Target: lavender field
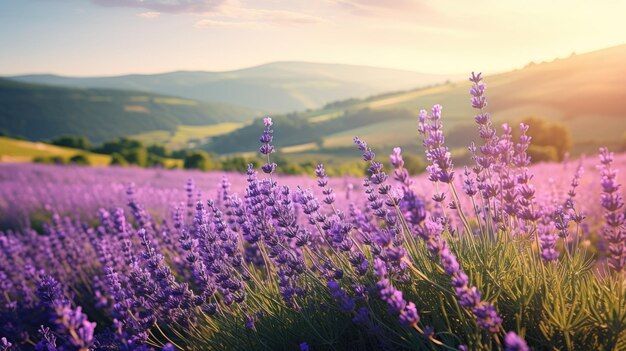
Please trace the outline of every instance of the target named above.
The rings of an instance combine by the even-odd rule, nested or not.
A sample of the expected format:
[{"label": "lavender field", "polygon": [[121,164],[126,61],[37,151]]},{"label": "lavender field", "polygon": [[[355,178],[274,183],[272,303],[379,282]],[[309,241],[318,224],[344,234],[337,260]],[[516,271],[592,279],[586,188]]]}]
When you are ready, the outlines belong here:
[{"label": "lavender field", "polygon": [[[320,163],[315,178],[275,174],[273,119],[265,117],[258,150],[267,162],[259,169],[249,168],[246,174],[114,167],[102,168],[24,164],[0,164],[0,350],[329,350],[626,350],[626,233],[623,189],[626,154],[615,154],[604,148],[596,154],[557,163],[532,164],[526,150],[533,140],[525,134],[533,125],[492,125],[481,75],[472,75],[471,104],[475,111],[475,144],[468,145],[474,165],[455,168],[443,132],[445,105],[421,111],[415,125],[415,138],[422,138],[429,166],[423,175],[407,174],[400,147],[390,155],[376,154],[376,147],[355,136],[354,152],[368,168],[367,178],[343,177],[329,178]],[[385,170],[381,162],[388,159],[393,168]]]}]

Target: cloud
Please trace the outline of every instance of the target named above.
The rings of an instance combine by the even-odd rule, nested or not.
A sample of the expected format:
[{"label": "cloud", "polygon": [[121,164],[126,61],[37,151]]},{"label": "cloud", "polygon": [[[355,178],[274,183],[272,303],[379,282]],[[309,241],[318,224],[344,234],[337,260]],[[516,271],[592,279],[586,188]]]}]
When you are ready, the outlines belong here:
[{"label": "cloud", "polygon": [[290,26],[319,23],[324,21],[322,18],[299,12],[284,10],[265,9],[244,7],[236,0],[229,0],[218,6],[214,12],[205,13],[202,19],[195,23],[195,28],[223,27],[221,28],[258,28],[276,26]]},{"label": "cloud", "polygon": [[399,15],[404,18],[409,17],[415,17],[421,15],[433,15],[433,9],[420,0],[325,0],[328,2],[347,10],[354,15],[372,17],[395,17]]},{"label": "cloud", "polygon": [[150,11],[151,12],[146,12],[140,13],[136,16],[146,19],[153,19],[158,18],[161,14],[160,12]]},{"label": "cloud", "polygon": [[238,21],[240,22],[233,21],[217,20],[207,19],[203,19],[196,22],[194,26],[199,29],[206,28],[255,28],[261,27],[261,24],[257,22],[246,22]]},{"label": "cloud", "polygon": [[291,26],[316,23],[324,21],[319,17],[298,11],[294,11],[283,8],[257,8],[253,5],[243,5],[240,0],[88,0],[95,4],[104,7],[119,7],[140,8],[148,11],[137,14],[138,17],[145,19],[154,19],[167,14],[184,14],[201,17],[195,23],[195,28],[208,28],[212,27],[231,28],[260,28],[274,26]]},{"label": "cloud", "polygon": [[124,7],[139,8],[161,13],[170,13],[174,14],[185,13],[194,13],[198,14],[213,11],[226,0],[90,0],[95,4],[107,7]]}]

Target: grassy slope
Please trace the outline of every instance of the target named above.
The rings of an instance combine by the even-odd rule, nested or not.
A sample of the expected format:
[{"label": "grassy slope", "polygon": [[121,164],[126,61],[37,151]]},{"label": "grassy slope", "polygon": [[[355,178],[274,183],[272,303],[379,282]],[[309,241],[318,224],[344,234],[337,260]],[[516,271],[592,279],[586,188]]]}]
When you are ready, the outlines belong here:
[{"label": "grassy slope", "polygon": [[111,159],[109,155],[103,155],[91,153],[81,150],[70,148],[51,145],[39,142],[33,142],[13,139],[4,137],[0,137],[0,162],[29,162],[35,157],[48,157],[59,156],[67,160],[73,156],[80,154],[86,155],[92,165],[103,166],[109,164]]},{"label": "grassy slope", "polygon": [[189,147],[194,140],[201,140],[212,137],[229,133],[242,127],[243,123],[224,122],[216,124],[203,126],[196,126],[182,125],[178,126],[175,132],[161,131],[154,131],[128,136],[131,138],[142,142],[147,145],[155,143],[162,144],[174,150]]},{"label": "grassy slope", "polygon": [[[571,130],[578,152],[594,152],[599,144],[614,145],[622,139],[626,128],[626,70],[626,45],[540,64],[535,64],[511,72],[485,77],[489,105],[487,109],[496,123],[515,122],[527,116],[539,116],[564,124]],[[469,103],[469,82],[447,84],[360,101],[337,108],[312,111],[298,115],[315,124],[344,117],[344,111],[356,111],[367,108],[377,111],[389,111],[404,109],[416,112],[420,109],[428,109],[435,103],[443,104],[444,110],[444,128],[448,130],[467,127],[468,133],[476,135],[473,119],[474,112]],[[366,139],[372,144],[386,149],[394,145],[417,146],[419,142],[416,126],[415,114],[411,113],[404,118],[382,119],[377,123],[347,129],[325,136],[324,146],[329,148],[352,147],[352,136],[357,135]],[[458,147],[453,140],[446,140],[453,146]],[[299,150],[297,144],[291,150]]]},{"label": "grassy slope", "polygon": [[32,140],[44,140],[63,135],[86,135],[95,143],[110,140],[117,137],[157,130],[174,131],[180,125],[205,125],[227,121],[231,122],[244,121],[254,117],[255,113],[248,109],[222,104],[210,104],[191,100],[130,91],[94,89],[73,89],[21,83],[0,79],[0,129],[7,130],[10,134],[24,136]]},{"label": "grassy slope", "polygon": [[[0,163],[5,162],[18,163],[27,162],[31,162],[34,157],[52,157],[57,156],[61,157],[67,161],[72,157],[79,154],[85,155],[89,160],[90,164],[96,166],[106,166],[110,164],[112,158],[108,155],[105,155],[93,153],[77,149],[52,145],[40,142],[32,142],[23,140],[19,140],[5,137],[0,137]],[[174,159],[164,159],[165,167],[173,167],[182,168],[182,160]]]}]

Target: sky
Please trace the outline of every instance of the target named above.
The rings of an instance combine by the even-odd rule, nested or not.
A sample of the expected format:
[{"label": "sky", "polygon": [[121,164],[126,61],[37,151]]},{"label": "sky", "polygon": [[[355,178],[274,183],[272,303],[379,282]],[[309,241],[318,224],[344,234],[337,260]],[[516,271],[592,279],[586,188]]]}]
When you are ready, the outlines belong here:
[{"label": "sky", "polygon": [[520,1],[498,0],[218,0],[0,0],[0,76],[34,73],[49,73],[77,76],[93,76],[190,70],[221,71],[237,69],[275,61],[299,61],[355,64],[443,74],[465,74],[470,71],[501,72],[523,67],[531,61],[540,62],[626,43],[626,0],[532,0]]}]

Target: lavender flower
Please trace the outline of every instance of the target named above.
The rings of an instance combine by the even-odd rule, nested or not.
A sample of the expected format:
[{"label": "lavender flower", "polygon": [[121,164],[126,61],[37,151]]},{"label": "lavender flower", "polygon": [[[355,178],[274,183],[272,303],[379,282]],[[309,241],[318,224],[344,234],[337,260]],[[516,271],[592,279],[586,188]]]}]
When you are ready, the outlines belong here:
[{"label": "lavender flower", "polygon": [[318,178],[318,186],[321,188],[324,195],[324,203],[331,205],[335,202],[336,197],[332,188],[328,187],[328,177],[325,172],[324,166],[320,163],[316,168],[315,173]]},{"label": "lavender flower", "polygon": [[262,144],[258,151],[262,154],[266,156],[267,161],[262,167],[263,172],[267,174],[272,174],[275,170],[276,164],[270,162],[269,155],[274,152],[274,147],[271,143],[273,139],[273,131],[271,128],[273,124],[271,117],[266,117],[262,120],[265,127],[262,135],[259,140]]},{"label": "lavender flower", "polygon": [[388,278],[387,269],[385,263],[380,259],[376,258],[374,262],[374,272],[379,281],[375,284],[382,300],[386,302],[391,312],[395,314],[399,314],[399,320],[401,324],[407,327],[416,327],[420,319],[419,313],[417,311],[415,304],[412,302],[407,303],[404,299],[401,291],[398,290],[393,286]]},{"label": "lavender flower", "polygon": [[56,343],[57,339],[53,332],[47,327],[41,326],[38,331],[41,336],[41,340],[35,345],[35,351],[57,351],[57,347]]},{"label": "lavender flower", "polygon": [[402,150],[398,147],[395,147],[390,157],[390,161],[394,169],[394,178],[402,184],[402,198],[399,206],[402,213],[409,224],[415,226],[422,222],[426,218],[425,204],[424,200],[419,196],[415,192],[412,188],[413,181],[410,178],[408,172],[404,167],[404,161],[401,154]]},{"label": "lavender flower", "polygon": [[12,349],[12,343],[8,342],[8,341],[5,336],[0,339],[0,351],[8,351]]},{"label": "lavender flower", "polygon": [[505,351],[528,351],[530,350],[525,341],[514,332],[512,331],[508,332],[505,338]]},{"label": "lavender flower", "polygon": [[81,307],[79,305],[75,310],[68,306],[58,307],[56,311],[58,318],[56,322],[59,332],[67,337],[67,341],[73,346],[81,350],[88,350],[93,345],[94,339],[94,334],[96,323],[89,322],[86,315],[82,311]]},{"label": "lavender flower", "polygon": [[447,147],[443,146],[444,144],[443,125],[441,121],[441,115],[442,109],[441,105],[433,105],[430,117],[425,110],[421,110],[419,114],[418,125],[418,130],[423,136],[423,145],[426,150],[426,158],[432,164],[426,168],[429,174],[429,179],[434,182],[451,183],[454,178],[453,164],[451,159],[451,155]]},{"label": "lavender flower", "polygon": [[450,251],[446,242],[441,236],[443,229],[442,221],[435,221],[429,220],[423,225],[418,233],[426,242],[429,251],[440,259],[440,263],[444,270],[451,278],[451,282],[455,292],[459,305],[472,311],[476,318],[478,325],[486,329],[492,333],[496,333],[499,330],[502,320],[498,315],[493,305],[487,302],[481,300],[481,296],[476,287],[470,287],[468,276],[464,273],[459,264],[455,255]]},{"label": "lavender flower", "polygon": [[401,183],[402,183],[405,188],[411,187],[412,182],[409,177],[408,171],[404,167],[404,161],[401,153],[402,151],[400,147],[393,148],[393,152],[390,156],[390,161],[394,169],[394,178]]},{"label": "lavender flower", "polygon": [[553,230],[553,224],[548,214],[543,216],[537,226],[537,234],[539,237],[540,248],[540,252],[541,256],[544,261],[549,262],[555,261],[558,259],[559,255],[558,251],[556,251],[556,244],[558,237],[554,234]]},{"label": "lavender flower", "polygon": [[329,289],[332,297],[339,303],[340,309],[343,313],[351,312],[355,307],[355,302],[354,298],[349,297],[347,293],[340,285],[336,280],[332,279],[327,282],[327,286]]},{"label": "lavender flower", "polygon": [[617,170],[613,169],[612,165],[614,157],[613,153],[610,153],[606,147],[600,150],[600,169],[602,178],[601,183],[603,192],[601,195],[601,205],[605,211],[604,214],[605,223],[602,228],[602,234],[608,245],[608,260],[609,266],[618,273],[622,272],[626,264],[626,224],[624,210],[624,201],[622,196],[619,191],[620,185],[617,181]]}]

